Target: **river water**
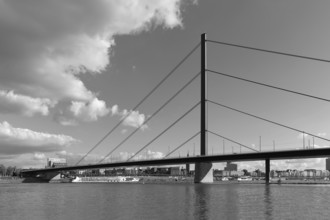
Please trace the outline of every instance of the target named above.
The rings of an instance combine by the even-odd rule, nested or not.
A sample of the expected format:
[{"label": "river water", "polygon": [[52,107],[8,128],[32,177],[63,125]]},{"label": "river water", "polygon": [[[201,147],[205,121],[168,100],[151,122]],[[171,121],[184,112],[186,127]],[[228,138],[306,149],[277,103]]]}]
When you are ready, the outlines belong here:
[{"label": "river water", "polygon": [[129,183],[99,184],[0,184],[0,219],[9,220],[35,220],[58,219],[83,220],[88,219],[92,220],[105,219],[167,219],[276,219],[330,219],[330,185],[274,185],[252,184],[141,184]]}]

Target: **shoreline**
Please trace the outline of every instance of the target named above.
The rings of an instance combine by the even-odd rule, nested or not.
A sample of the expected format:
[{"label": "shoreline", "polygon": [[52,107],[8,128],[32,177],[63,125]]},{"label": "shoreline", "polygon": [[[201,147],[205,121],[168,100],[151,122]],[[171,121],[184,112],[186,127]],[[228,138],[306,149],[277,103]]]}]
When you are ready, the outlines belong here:
[{"label": "shoreline", "polygon": [[4,183],[11,184],[16,184],[23,183],[24,179],[25,178],[13,177],[0,177],[0,184],[2,183],[6,184]]},{"label": "shoreline", "polygon": [[[139,182],[127,182],[127,183],[150,184],[168,184],[189,183],[194,184],[194,177],[172,176],[139,176]],[[326,185],[330,184],[330,181],[324,180],[313,180],[315,179],[307,180],[282,180],[279,183],[277,178],[269,183],[270,184],[274,184],[278,185],[285,184],[313,185]],[[24,178],[14,177],[0,177],[0,184],[11,184],[34,183],[42,183],[41,181]],[[233,180],[225,181],[219,181],[215,179],[214,180],[213,184],[266,184],[264,180],[242,181]],[[104,182],[96,180],[92,182],[80,182],[80,184],[89,183],[106,183]],[[50,181],[50,183],[70,183],[66,181],[56,181],[54,182]],[[96,179],[100,177],[94,177]],[[106,182],[107,184],[112,182]]]}]

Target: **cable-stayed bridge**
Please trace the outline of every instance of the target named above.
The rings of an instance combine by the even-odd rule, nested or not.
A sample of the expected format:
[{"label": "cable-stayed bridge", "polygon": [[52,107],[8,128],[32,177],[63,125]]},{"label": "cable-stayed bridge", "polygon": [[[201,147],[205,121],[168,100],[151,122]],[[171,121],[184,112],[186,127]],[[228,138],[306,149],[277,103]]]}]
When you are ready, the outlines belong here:
[{"label": "cable-stayed bridge", "polygon": [[[329,63],[330,61],[328,60],[305,56],[244,46],[236,44],[231,44],[224,42],[206,39],[206,34],[202,34],[200,43],[195,46],[154,88],[131,110],[136,110],[172,75],[177,71],[180,66],[184,63],[200,48],[200,71],[196,74],[183,86],[138,127],[115,146],[96,164],[80,165],[80,163],[106,140],[130,115],[127,114],[112,128],[73,166],[25,171],[25,175],[33,175],[45,172],[58,172],[66,170],[92,169],[97,168],[138,166],[161,165],[196,163],[196,175],[200,177],[195,178],[195,182],[203,182],[203,179],[211,169],[213,162],[238,161],[242,161],[265,160],[266,174],[266,182],[269,182],[270,160],[283,159],[304,158],[327,157],[330,153],[330,148],[314,149],[314,143],[312,147],[306,147],[305,142],[302,149],[295,149],[275,150],[275,144],[274,149],[267,151],[262,151],[244,144],[222,135],[208,127],[209,118],[208,113],[209,106],[223,108],[282,128],[303,134],[314,138],[329,142],[330,140],[322,136],[269,119],[221,103],[208,97],[208,74],[225,77],[249,83],[256,86],[292,94],[306,98],[318,100],[324,102],[330,102],[328,99],[272,85],[259,82],[245,78],[235,76],[211,69],[207,68],[207,44],[213,44],[222,45],[265,53],[275,54],[279,56],[293,57],[299,59],[311,60],[317,62],[322,62]],[[144,126],[160,112],[190,85],[198,79],[200,77],[200,100],[192,105],[186,112],[179,117],[171,124],[138,150],[125,161],[113,162],[106,162],[110,157],[128,141]],[[196,128],[197,132],[166,154],[164,158],[149,160],[136,160],[137,156],[170,130],[188,115],[198,108],[200,109],[200,127]],[[229,154],[210,155],[208,145],[209,135],[216,137],[239,146],[241,152]],[[168,157],[171,155],[196,137],[199,137],[200,155],[196,156],[173,158]],[[242,148],[248,151],[242,152]]]}]

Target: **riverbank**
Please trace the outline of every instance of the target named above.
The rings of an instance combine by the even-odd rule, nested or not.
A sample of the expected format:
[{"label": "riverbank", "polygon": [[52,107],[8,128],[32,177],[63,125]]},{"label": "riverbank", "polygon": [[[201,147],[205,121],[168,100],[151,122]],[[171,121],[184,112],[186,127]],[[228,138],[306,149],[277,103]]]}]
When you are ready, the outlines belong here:
[{"label": "riverbank", "polygon": [[[184,183],[194,183],[194,177],[176,176],[138,176],[139,181],[134,183],[151,184],[165,184],[169,183],[173,184]],[[330,184],[330,181],[326,180],[312,180],[314,179],[308,180],[288,180],[282,179],[279,183],[278,179],[272,179],[270,184],[299,184],[304,185],[323,184]],[[40,183],[40,181],[36,179],[30,179],[15,177],[0,177],[0,184],[10,184],[33,183]],[[265,184],[265,180],[242,181],[233,180],[227,181],[219,181],[214,178],[214,184]],[[90,182],[97,183],[100,177],[89,177],[96,179],[93,181],[88,181]],[[51,183],[68,183],[68,181],[51,181]],[[112,181],[105,181],[102,179],[99,183],[110,182]]]},{"label": "riverbank", "polygon": [[[322,184],[323,185],[330,184],[330,181],[324,180],[289,180],[281,179],[281,181],[280,181],[277,179],[272,179],[269,184],[293,184],[310,185]],[[264,180],[257,180],[245,181],[231,180],[229,181],[214,181],[214,183],[223,184],[266,184],[266,181]]]},{"label": "riverbank", "polygon": [[193,177],[170,176],[136,176],[132,177],[114,176],[97,176],[93,177],[78,177],[71,182],[74,183],[140,183],[144,184],[153,183],[157,184],[166,183],[193,183],[194,179]]},{"label": "riverbank", "polygon": [[0,177],[0,185],[1,183],[10,184],[14,184],[23,183],[24,179],[25,178],[13,177]]},{"label": "riverbank", "polygon": [[194,181],[194,177],[171,176],[143,176],[141,177],[139,182],[144,183],[193,183]]}]

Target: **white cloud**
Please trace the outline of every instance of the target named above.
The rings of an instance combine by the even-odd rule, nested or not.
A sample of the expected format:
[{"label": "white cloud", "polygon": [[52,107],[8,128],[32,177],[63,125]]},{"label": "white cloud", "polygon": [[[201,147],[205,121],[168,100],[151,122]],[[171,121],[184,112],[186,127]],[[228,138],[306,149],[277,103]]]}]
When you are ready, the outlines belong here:
[{"label": "white cloud", "polygon": [[314,148],[329,148],[330,146],[329,145],[325,145],[319,146],[321,145],[314,144]]},{"label": "white cloud", "polygon": [[[132,160],[145,160],[160,159],[165,157],[165,154],[161,152],[156,152],[149,150],[146,151],[135,156]],[[128,159],[134,155],[134,153],[122,152],[120,152],[119,155],[120,155],[119,159],[123,161]]]},{"label": "white cloud", "polygon": [[36,114],[47,115],[49,114],[49,108],[54,106],[56,102],[52,102],[50,99],[44,98],[33,98],[28,96],[15,94],[13,91],[6,91],[0,90],[0,112],[3,113],[11,113],[19,114],[27,116],[32,116]]},{"label": "white cloud", "polygon": [[165,155],[161,152],[155,152],[148,150],[147,153],[147,158],[152,159],[159,159],[164,158]]},{"label": "white cloud", "polygon": [[141,127],[142,130],[146,129],[148,126],[144,124],[146,118],[144,114],[140,114],[139,111],[131,111],[129,112],[125,112],[125,116],[126,115],[128,114],[127,119],[126,117],[123,123],[124,125],[134,127],[136,128]]},{"label": "white cloud", "polygon": [[78,118],[83,121],[95,121],[99,118],[97,117],[102,117],[108,114],[110,110],[106,107],[106,103],[102,100],[100,100],[96,98],[87,103],[77,101],[73,101],[70,107],[70,110],[76,118]]},{"label": "white cloud", "polygon": [[46,161],[46,155],[43,153],[35,153],[33,156],[34,159],[37,160],[44,161],[42,162]]},{"label": "white cloud", "polygon": [[70,106],[62,110],[62,109],[55,113],[54,116],[54,120],[64,126],[74,126],[79,124],[79,122],[88,122],[97,121],[99,117],[104,117],[112,110],[107,108],[105,101],[99,99],[95,97],[90,101],[86,102],[78,101],[72,101]]},{"label": "white cloud", "polygon": [[113,107],[112,105],[111,111],[112,117],[114,115],[118,115],[119,113],[119,109],[118,105],[114,105]]},{"label": "white cloud", "polygon": [[72,118],[67,118],[67,117],[63,115],[63,111],[62,111],[58,112],[58,113],[54,115],[54,120],[60,124],[64,126],[76,126],[78,125],[78,121],[76,119]]},{"label": "white cloud", "polygon": [[[135,34],[157,26],[167,28],[182,27],[181,11],[181,0],[164,0],[160,1],[138,0],[127,0],[123,1],[113,0],[47,0],[39,1],[35,0],[15,1],[0,0],[0,89],[17,93],[21,99],[27,99],[34,100],[36,108],[32,110],[23,105],[21,100],[16,106],[25,111],[27,115],[33,115],[37,112],[47,116],[49,107],[53,107],[50,103],[57,103],[68,100],[73,101],[70,108],[74,112],[73,116],[89,121],[93,121],[105,115],[106,106],[104,102],[98,99],[96,93],[89,90],[79,77],[80,74],[98,74],[103,72],[110,63],[109,54],[114,43],[114,35]],[[95,100],[104,104],[101,110],[93,108]]]},{"label": "white cloud", "polygon": [[[271,160],[271,165],[270,169],[273,170],[281,170],[294,169],[298,170],[313,169],[325,170],[325,158],[303,158],[305,159],[300,159],[280,160]],[[253,171],[257,169],[259,169],[263,171],[265,170],[265,162],[263,161],[254,161],[252,162],[237,162],[239,171],[240,170],[246,169],[249,171]]]},{"label": "white cloud", "polygon": [[71,137],[60,134],[52,134],[40,132],[33,131],[28,129],[20,128],[16,128],[7,122],[5,121],[0,124],[0,154],[21,154],[35,152],[41,153],[44,152],[55,152],[61,150],[65,147],[67,147],[79,141]]},{"label": "white cloud", "polygon": [[140,114],[139,111],[135,111],[131,110],[129,111],[125,109],[121,111],[120,110],[118,106],[119,105],[115,105],[109,110],[111,111],[111,115],[113,116],[117,115],[121,117],[122,119],[125,118],[124,122],[123,120],[123,125],[126,126],[134,127],[135,128],[139,128],[139,127],[143,130],[148,128],[149,127],[145,124],[146,117],[144,114]]},{"label": "white cloud", "polygon": [[312,169],[316,169],[325,170],[325,159],[323,158],[309,158],[307,159],[295,159],[289,160],[273,161],[271,165],[272,166],[277,169],[280,170],[295,169],[299,170]]}]

